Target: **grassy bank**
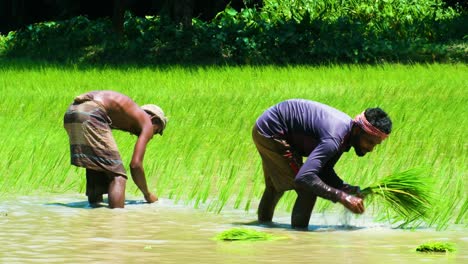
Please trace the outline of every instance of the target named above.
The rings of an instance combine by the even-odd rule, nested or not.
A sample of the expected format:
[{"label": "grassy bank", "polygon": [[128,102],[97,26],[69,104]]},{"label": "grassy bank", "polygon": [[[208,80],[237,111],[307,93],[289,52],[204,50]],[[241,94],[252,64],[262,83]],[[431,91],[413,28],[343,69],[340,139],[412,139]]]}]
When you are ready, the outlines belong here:
[{"label": "grassy bank", "polygon": [[[380,106],[390,114],[394,123],[394,131],[387,141],[366,157],[358,158],[352,150],[339,161],[336,170],[345,181],[366,186],[376,177],[418,166],[431,167],[429,177],[434,179],[439,197],[433,208],[433,223],[440,224],[458,222],[466,225],[467,193],[466,142],[464,135],[467,125],[467,65],[405,65],[301,67],[231,67],[185,68],[181,67],[159,68],[80,68],[9,62],[1,62],[0,67],[0,135],[0,193],[8,195],[25,195],[38,192],[83,192],[85,184],[84,170],[69,166],[68,139],[62,125],[64,111],[75,95],[91,90],[112,89],[127,94],[140,104],[153,103],[160,105],[170,118],[163,137],[156,136],[149,146],[145,159],[145,164],[150,187],[160,196],[198,205],[205,204],[210,210],[219,211],[225,206],[255,210],[263,190],[263,182],[260,159],[251,140],[250,131],[257,117],[269,106],[288,98],[306,98],[329,104],[353,116],[367,107]],[[135,138],[127,133],[115,132],[117,142],[128,169]],[[280,204],[281,210],[290,210],[296,194],[290,192]],[[128,193],[140,195],[131,180],[127,188]],[[317,208],[326,209],[331,203],[321,201]]]}]

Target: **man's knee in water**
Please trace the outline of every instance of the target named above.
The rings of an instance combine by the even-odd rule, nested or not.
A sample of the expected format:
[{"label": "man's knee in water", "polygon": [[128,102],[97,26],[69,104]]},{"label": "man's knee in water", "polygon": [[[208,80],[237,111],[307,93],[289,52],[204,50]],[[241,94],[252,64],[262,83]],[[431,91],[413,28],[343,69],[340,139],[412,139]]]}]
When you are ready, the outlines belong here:
[{"label": "man's knee in water", "polygon": [[307,230],[311,216],[317,197],[314,193],[302,191],[300,190],[296,190],[298,196],[295,203],[292,211],[291,220],[291,224],[294,229],[303,230]]},{"label": "man's knee in water", "polygon": [[103,202],[103,195],[91,194],[92,195],[88,195],[88,201],[92,206],[100,203]]},{"label": "man's knee in water", "polygon": [[280,191],[280,192],[275,190],[274,188],[270,187],[267,186],[262,196],[258,209],[258,221],[264,223],[271,223],[276,205],[284,193],[284,192]]},{"label": "man's knee in water", "polygon": [[300,230],[308,230],[308,227],[310,219],[310,214],[308,215],[305,214],[300,212],[293,212],[292,215],[291,222],[291,226],[293,229]]},{"label": "man's knee in water", "polygon": [[90,169],[86,169],[86,194],[88,197],[88,201],[92,207],[100,206],[98,204],[103,202],[103,194],[108,192],[107,191],[108,180],[106,180],[106,176],[105,172]]},{"label": "man's knee in water", "polygon": [[126,183],[127,179],[124,177],[119,175],[114,177],[109,186],[108,194],[109,202],[109,207],[112,208],[124,208],[125,202],[125,191]]}]

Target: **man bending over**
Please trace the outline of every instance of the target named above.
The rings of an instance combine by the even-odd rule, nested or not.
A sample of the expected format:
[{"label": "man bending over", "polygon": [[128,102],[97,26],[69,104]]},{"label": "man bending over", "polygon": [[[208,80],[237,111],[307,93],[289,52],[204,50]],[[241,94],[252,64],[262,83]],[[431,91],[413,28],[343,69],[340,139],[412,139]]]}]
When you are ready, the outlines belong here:
[{"label": "man bending over", "polygon": [[140,107],[131,99],[125,95],[114,91],[93,91],[77,96],[67,110],[64,116],[64,125],[69,137],[71,157],[71,164],[86,168],[86,195],[91,206],[95,206],[103,201],[103,194],[108,194],[109,208],[123,208],[125,201],[125,189],[127,177],[117,146],[112,134],[112,129],[122,130],[137,136],[130,165],[131,174],[133,180],[143,194],[146,201],[152,203],[158,200],[157,196],[148,190],[143,163],[147,144],[152,139],[154,134],[162,135],[168,121],[161,108],[152,104],[144,105]]},{"label": "man bending over", "polygon": [[[262,160],[266,187],[260,202],[258,210],[258,222],[271,222],[276,205],[285,191],[295,190],[298,195],[293,208],[291,219],[292,228],[302,229],[307,228],[317,196],[334,202],[338,202],[354,213],[361,214],[365,211],[363,201],[359,196],[360,187],[350,185],[343,182],[334,171],[334,166],[343,153],[353,147],[358,156],[362,156],[371,151],[387,137],[391,131],[392,123],[387,114],[381,108],[369,108],[353,119],[346,114],[336,109],[321,103],[302,99],[295,99],[282,102],[266,110],[257,120],[253,130],[253,139]],[[307,158],[303,164],[303,157]]]}]

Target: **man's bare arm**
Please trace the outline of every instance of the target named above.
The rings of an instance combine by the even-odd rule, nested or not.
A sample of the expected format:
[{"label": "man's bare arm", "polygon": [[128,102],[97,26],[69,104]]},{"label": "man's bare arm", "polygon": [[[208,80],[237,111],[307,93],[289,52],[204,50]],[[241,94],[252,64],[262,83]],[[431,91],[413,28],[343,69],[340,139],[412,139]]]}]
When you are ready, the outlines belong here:
[{"label": "man's bare arm", "polygon": [[141,128],[141,131],[136,142],[130,165],[131,175],[133,180],[137,186],[143,194],[146,200],[151,203],[156,201],[157,197],[149,191],[147,184],[146,177],[143,165],[143,162],[147,144],[153,136],[153,130],[150,118],[146,113],[139,109],[138,109],[134,116]]}]

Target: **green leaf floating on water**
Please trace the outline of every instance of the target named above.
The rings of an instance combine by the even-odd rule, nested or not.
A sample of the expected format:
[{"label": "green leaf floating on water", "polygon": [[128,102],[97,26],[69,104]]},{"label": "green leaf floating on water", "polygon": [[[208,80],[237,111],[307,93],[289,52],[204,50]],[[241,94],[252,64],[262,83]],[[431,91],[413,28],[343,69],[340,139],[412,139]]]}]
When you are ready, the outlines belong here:
[{"label": "green leaf floating on water", "polygon": [[282,239],[286,238],[287,237],[277,236],[268,233],[246,228],[231,228],[233,229],[226,230],[217,235],[214,239],[216,240],[227,241],[268,241]]},{"label": "green leaf floating on water", "polygon": [[421,252],[452,252],[456,250],[455,247],[456,246],[452,243],[444,242],[430,242],[422,244],[416,248],[416,251]]}]

